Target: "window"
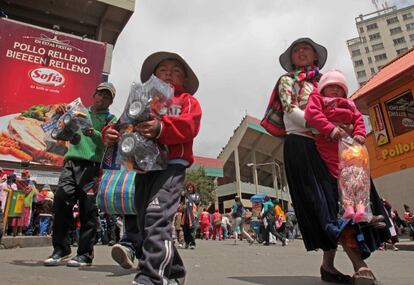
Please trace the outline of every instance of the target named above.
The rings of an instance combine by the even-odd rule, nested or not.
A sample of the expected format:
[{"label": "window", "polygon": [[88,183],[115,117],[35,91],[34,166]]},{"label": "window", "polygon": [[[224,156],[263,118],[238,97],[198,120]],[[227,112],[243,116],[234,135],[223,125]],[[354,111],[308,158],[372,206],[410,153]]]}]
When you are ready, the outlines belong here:
[{"label": "window", "polygon": [[408,90],[403,93],[385,102],[385,107],[387,111],[388,115],[388,121],[391,125],[394,137],[409,132],[413,131],[413,124],[407,123],[407,119],[411,123],[413,118],[410,107],[414,105],[414,99],[411,90]]},{"label": "window", "polygon": [[365,52],[368,53],[369,53],[369,48],[367,47],[365,47]]},{"label": "window", "polygon": [[404,37],[400,37],[402,38],[393,39],[394,45],[398,45],[406,42]]},{"label": "window", "polygon": [[407,48],[404,48],[396,50],[397,54],[399,55],[404,53],[409,49]]},{"label": "window", "polygon": [[399,22],[398,17],[392,17],[394,18],[387,19],[387,24],[389,25],[394,23],[398,23]]},{"label": "window", "polygon": [[374,23],[366,26],[367,30],[367,31],[375,29],[379,28],[378,27],[377,23]]},{"label": "window", "polygon": [[376,44],[372,45],[372,49],[373,51],[381,49],[385,48],[384,47],[383,43],[378,43],[380,44]]},{"label": "window", "polygon": [[412,35],[409,35],[410,39],[410,41],[414,41],[414,34],[410,34]]},{"label": "window", "polygon": [[371,75],[375,74],[375,69],[374,68],[370,68],[371,74]]},{"label": "window", "polygon": [[409,30],[413,30],[414,28],[414,23],[410,23],[406,25],[406,29]]},{"label": "window", "polygon": [[364,65],[363,64],[363,60],[361,59],[362,60],[358,60],[354,61],[354,66],[356,67]]},{"label": "window", "polygon": [[359,27],[360,32],[363,33],[364,31],[363,27]]},{"label": "window", "polygon": [[387,57],[385,53],[383,54],[377,55],[373,58],[375,58],[375,61],[379,61],[387,59]]},{"label": "window", "polygon": [[402,31],[401,27],[398,27],[390,29],[390,34],[392,35],[397,34],[402,32]]},{"label": "window", "polygon": [[357,77],[360,78],[362,77],[366,77],[366,73],[363,69],[363,71],[358,71],[357,73]]},{"label": "window", "polygon": [[368,57],[368,63],[372,63],[372,58],[370,57]]},{"label": "window", "polygon": [[353,50],[352,52],[352,56],[356,56],[361,55],[361,53],[359,49],[357,50]]},{"label": "window", "polygon": [[381,38],[380,33],[377,33],[369,35],[369,39],[372,41],[373,40],[380,39]]},{"label": "window", "polygon": [[402,16],[404,21],[405,20],[412,19],[413,17],[414,16],[410,13],[406,13],[408,14],[403,14]]}]

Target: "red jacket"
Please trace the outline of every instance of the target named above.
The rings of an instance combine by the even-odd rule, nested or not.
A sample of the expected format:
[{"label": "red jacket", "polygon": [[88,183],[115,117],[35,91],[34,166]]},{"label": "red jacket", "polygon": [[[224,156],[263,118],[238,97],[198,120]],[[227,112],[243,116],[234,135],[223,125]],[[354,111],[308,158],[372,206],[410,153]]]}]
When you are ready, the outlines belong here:
[{"label": "red jacket", "polygon": [[309,125],[317,130],[320,133],[315,135],[315,144],[320,156],[324,161],[330,173],[337,178],[339,169],[338,146],[338,142],[331,139],[329,135],[335,127],[337,125],[342,123],[347,125],[352,124],[354,127],[352,136],[359,135],[366,137],[365,127],[362,115],[356,107],[352,100],[345,98],[331,98],[322,96],[317,89],[314,89],[309,98],[305,112],[305,118]]},{"label": "red jacket", "polygon": [[183,159],[189,162],[190,166],[193,162],[193,152],[192,148],[193,144],[193,140],[199,132],[202,112],[200,105],[193,95],[184,92],[179,86],[175,86],[175,95],[173,98],[168,114],[161,117],[161,130],[158,138],[158,142],[167,146],[169,153],[169,160],[174,159]]},{"label": "red jacket", "polygon": [[341,123],[346,124],[354,124],[353,136],[357,135],[366,136],[365,127],[362,115],[356,107],[352,100],[345,98],[331,98],[322,96],[317,89],[314,89],[310,96],[306,107],[305,116],[306,121],[321,134],[329,136],[335,126]]}]

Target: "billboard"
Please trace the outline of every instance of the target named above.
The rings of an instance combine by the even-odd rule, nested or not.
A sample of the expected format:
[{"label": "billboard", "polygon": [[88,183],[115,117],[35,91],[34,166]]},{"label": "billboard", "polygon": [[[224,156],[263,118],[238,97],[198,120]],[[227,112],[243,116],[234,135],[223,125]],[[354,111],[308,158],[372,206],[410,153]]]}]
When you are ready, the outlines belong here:
[{"label": "billboard", "polygon": [[0,160],[15,161],[29,161],[42,164],[58,165],[62,164],[64,155],[68,147],[67,143],[55,141],[44,134],[40,125],[50,120],[57,106],[62,103],[68,103],[79,97],[85,106],[89,106],[92,102],[92,96],[96,87],[101,80],[105,57],[106,44],[75,36],[22,23],[0,17],[0,79],[0,97],[1,101],[0,108]]}]

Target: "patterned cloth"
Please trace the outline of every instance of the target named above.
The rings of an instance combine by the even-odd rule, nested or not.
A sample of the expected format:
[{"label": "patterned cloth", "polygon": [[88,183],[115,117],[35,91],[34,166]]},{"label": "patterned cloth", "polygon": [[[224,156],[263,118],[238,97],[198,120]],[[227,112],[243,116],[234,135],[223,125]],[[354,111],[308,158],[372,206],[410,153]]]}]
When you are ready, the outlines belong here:
[{"label": "patterned cloth", "polygon": [[260,124],[271,134],[275,136],[285,136],[286,134],[283,118],[283,112],[291,112],[294,105],[304,110],[308,98],[314,87],[317,87],[317,83],[321,75],[317,66],[313,66],[311,67],[298,69],[292,72],[290,72],[280,77],[274,88],[266,110],[265,115]]}]

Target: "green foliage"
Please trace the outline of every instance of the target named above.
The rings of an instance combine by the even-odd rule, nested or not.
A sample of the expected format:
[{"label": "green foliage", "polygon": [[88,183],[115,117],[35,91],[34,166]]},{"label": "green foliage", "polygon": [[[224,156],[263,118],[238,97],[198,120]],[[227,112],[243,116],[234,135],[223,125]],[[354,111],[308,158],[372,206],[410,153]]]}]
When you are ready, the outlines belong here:
[{"label": "green foliage", "polygon": [[215,195],[215,189],[214,180],[212,177],[206,176],[204,168],[194,168],[187,171],[186,176],[185,183],[190,181],[196,184],[197,188],[197,192],[200,196],[201,201],[200,205],[204,206],[208,206],[214,203]]}]

